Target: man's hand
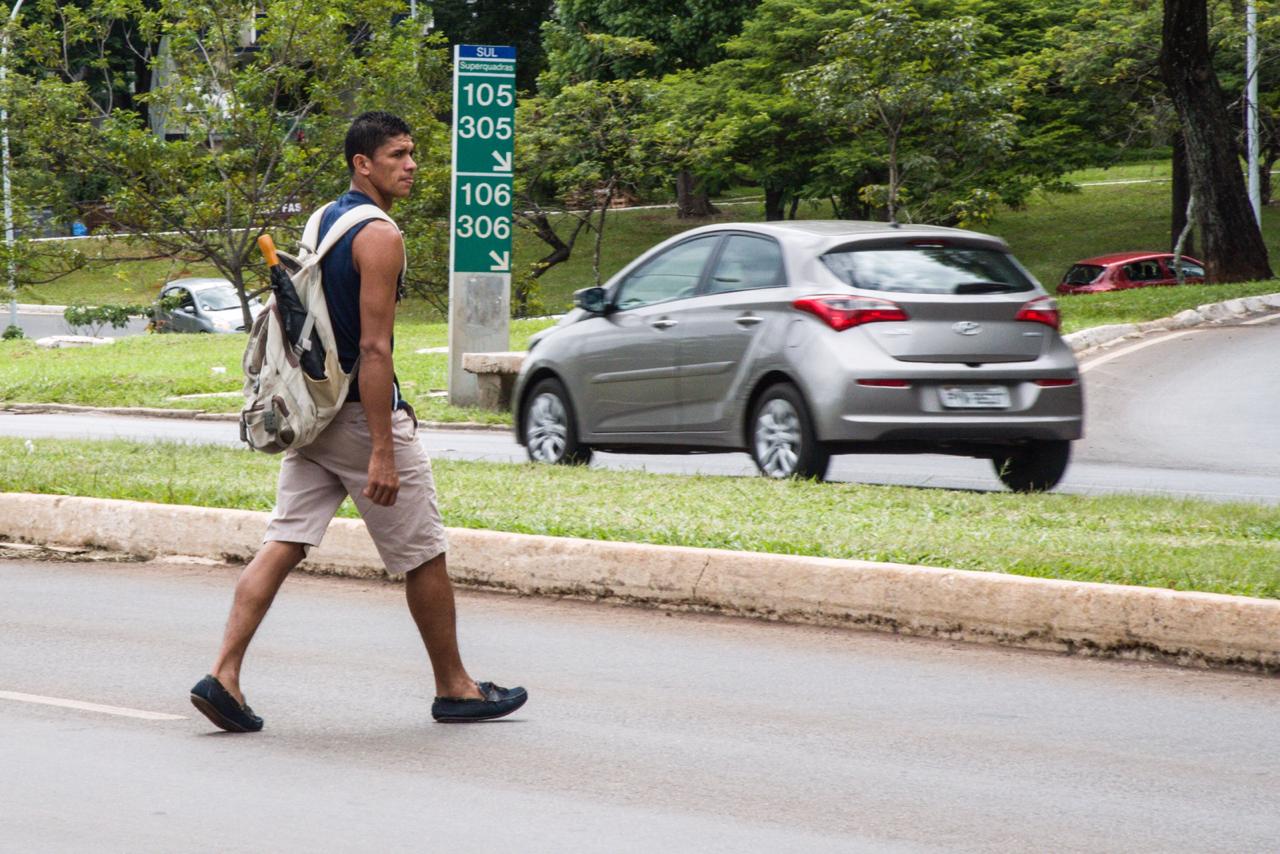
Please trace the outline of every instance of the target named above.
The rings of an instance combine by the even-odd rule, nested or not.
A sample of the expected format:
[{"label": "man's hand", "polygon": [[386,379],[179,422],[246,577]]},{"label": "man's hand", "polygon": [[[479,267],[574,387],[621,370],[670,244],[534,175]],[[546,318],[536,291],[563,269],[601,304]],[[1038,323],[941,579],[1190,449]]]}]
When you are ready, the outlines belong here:
[{"label": "man's hand", "polygon": [[368,470],[367,484],[363,490],[363,494],[376,504],[386,506],[393,506],[398,495],[399,479],[393,451],[388,452],[375,452],[371,455]]}]

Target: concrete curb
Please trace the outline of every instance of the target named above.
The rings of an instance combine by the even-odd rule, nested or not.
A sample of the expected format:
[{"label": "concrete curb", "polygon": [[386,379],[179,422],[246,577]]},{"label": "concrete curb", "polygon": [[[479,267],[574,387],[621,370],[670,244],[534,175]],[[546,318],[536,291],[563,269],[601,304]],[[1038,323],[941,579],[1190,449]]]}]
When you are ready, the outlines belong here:
[{"label": "concrete curb", "polygon": [[1267,295],[1240,298],[1202,305],[1195,309],[1184,310],[1173,316],[1137,324],[1113,324],[1090,328],[1065,335],[1064,340],[1076,354],[1123,339],[1140,337],[1154,332],[1179,330],[1201,325],[1269,313],[1280,310],[1280,293]]},{"label": "concrete curb", "polygon": [[[702,610],[776,620],[853,627],[1037,649],[1280,672],[1280,601],[905,565],[523,535],[471,529],[449,529],[451,573],[459,584],[526,594],[612,599],[657,607]],[[34,543],[103,548],[144,557],[183,555],[240,562],[258,548],[267,519],[266,513],[48,495],[0,494],[0,537]],[[305,571],[368,578],[385,576],[362,521],[338,518],[323,542],[302,565]]]}]

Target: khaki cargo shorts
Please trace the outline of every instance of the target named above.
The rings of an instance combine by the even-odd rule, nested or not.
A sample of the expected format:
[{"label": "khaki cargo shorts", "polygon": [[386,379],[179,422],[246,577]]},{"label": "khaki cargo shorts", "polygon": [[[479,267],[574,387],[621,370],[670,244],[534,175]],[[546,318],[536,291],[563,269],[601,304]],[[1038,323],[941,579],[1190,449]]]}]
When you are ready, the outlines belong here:
[{"label": "khaki cargo shorts", "polygon": [[393,414],[392,430],[400,487],[394,506],[378,506],[363,495],[371,449],[371,440],[362,403],[345,403],[334,420],[312,443],[299,450],[289,450],[284,457],[279,476],[276,504],[263,542],[296,542],[308,547],[319,545],[329,524],[346,495],[351,496],[389,574],[399,577],[446,551],[447,542],[437,502],[430,460],[417,438],[417,420],[402,408]]}]

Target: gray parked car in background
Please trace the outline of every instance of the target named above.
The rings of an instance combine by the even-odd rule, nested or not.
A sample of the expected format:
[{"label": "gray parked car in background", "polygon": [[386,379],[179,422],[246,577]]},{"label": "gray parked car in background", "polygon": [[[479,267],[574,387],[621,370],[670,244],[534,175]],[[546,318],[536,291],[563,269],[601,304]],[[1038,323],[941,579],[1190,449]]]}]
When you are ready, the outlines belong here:
[{"label": "gray parked car in background", "polygon": [[1082,436],[1083,397],[1078,364],[1060,335],[1057,304],[997,237],[950,228],[841,221],[716,225],[688,231],[659,244],[629,264],[603,286],[576,292],[574,311],[533,339],[514,391],[516,436],[536,462],[585,463],[593,450],[660,453],[748,450],[765,476],[823,478],[833,453],[944,453],[988,458],[1007,487],[1020,491],[1047,490],[1058,483],[1068,464],[1071,441]]},{"label": "gray parked car in background", "polygon": [[[162,288],[155,312],[155,328],[157,332],[211,333],[246,332],[240,300],[231,282],[222,278],[184,278],[171,281]],[[251,314],[256,318],[263,308],[257,301],[250,301]]]}]

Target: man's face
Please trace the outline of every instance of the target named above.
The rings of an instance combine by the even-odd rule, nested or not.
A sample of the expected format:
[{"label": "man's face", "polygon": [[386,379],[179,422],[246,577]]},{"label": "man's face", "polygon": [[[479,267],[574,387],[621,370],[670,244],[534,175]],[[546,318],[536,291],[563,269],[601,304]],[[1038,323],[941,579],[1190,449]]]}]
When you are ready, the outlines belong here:
[{"label": "man's face", "polygon": [[364,162],[359,164],[362,172],[380,193],[389,198],[403,198],[408,196],[412,188],[416,163],[413,159],[414,144],[410,135],[399,135],[388,140],[378,147],[372,158],[366,158],[361,155],[356,155]]}]

